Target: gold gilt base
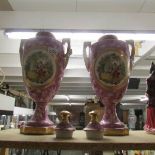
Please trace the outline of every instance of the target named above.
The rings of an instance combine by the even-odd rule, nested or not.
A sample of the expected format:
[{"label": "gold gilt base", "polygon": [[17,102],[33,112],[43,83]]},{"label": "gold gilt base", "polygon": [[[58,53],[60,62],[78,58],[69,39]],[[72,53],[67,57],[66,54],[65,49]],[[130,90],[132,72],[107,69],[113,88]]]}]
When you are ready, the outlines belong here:
[{"label": "gold gilt base", "polygon": [[27,126],[24,126],[20,127],[20,133],[23,134],[38,135],[50,135],[55,133],[54,127],[48,126],[50,127],[37,127]]},{"label": "gold gilt base", "polygon": [[122,136],[129,135],[129,129],[127,128],[104,128],[103,134],[106,136]]}]

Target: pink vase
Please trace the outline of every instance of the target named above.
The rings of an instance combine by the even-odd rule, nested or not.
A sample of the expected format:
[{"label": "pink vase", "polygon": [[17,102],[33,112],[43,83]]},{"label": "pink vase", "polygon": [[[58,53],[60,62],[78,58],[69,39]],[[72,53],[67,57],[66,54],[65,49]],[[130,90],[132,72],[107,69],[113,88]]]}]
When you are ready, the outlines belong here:
[{"label": "pink vase", "polygon": [[[49,120],[46,107],[48,103],[55,95],[59,87],[61,79],[62,79],[64,72],[64,70],[67,64],[70,54],[71,54],[70,41],[69,39],[63,39],[62,42],[59,41],[55,39],[54,35],[49,32],[38,32],[35,38],[33,38],[26,40],[22,40],[20,46],[20,57],[22,69],[22,73],[25,86],[28,93],[33,100],[36,104],[36,108],[34,114],[31,119],[27,122],[26,126],[37,127],[44,127],[53,126],[53,122]],[[63,46],[66,42],[68,45],[67,49],[67,53],[65,54],[64,48]]]},{"label": "pink vase", "polygon": [[147,85],[146,94],[148,98],[148,102],[147,103],[148,105],[146,111],[146,119],[144,127],[144,129],[147,133],[154,134],[155,134],[155,64],[152,62],[150,69],[150,76],[148,77],[146,81],[147,81]]},{"label": "pink vase", "polygon": [[[134,50],[134,42],[132,41],[125,42],[117,39],[117,37],[113,35],[106,35],[102,37],[97,42],[91,45],[90,41],[84,43],[83,51],[85,63],[87,69],[90,73],[91,82],[93,86],[95,92],[102,102],[105,108],[103,117],[100,123],[103,128],[106,129],[114,129],[123,128],[125,127],[123,123],[121,122],[117,116],[116,111],[116,104],[120,103],[121,100],[127,88],[128,84],[129,77],[132,66],[135,51]],[[131,52],[131,57],[130,54],[128,44],[130,44],[132,49]],[[87,53],[87,48],[89,48],[89,53]]]}]

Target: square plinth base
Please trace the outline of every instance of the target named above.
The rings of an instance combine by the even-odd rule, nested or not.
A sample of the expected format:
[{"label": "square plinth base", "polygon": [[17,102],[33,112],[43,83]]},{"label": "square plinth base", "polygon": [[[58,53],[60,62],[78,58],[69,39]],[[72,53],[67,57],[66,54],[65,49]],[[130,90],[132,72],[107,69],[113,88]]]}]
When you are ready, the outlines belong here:
[{"label": "square plinth base", "polygon": [[106,136],[122,136],[129,135],[129,129],[127,128],[104,128],[104,130],[103,134]]},{"label": "square plinth base", "polygon": [[25,134],[29,135],[27,134],[32,135],[48,135],[56,133],[55,132],[54,127],[49,126],[51,127],[37,127],[27,126],[23,126],[21,127],[20,128],[20,132],[21,134]]}]

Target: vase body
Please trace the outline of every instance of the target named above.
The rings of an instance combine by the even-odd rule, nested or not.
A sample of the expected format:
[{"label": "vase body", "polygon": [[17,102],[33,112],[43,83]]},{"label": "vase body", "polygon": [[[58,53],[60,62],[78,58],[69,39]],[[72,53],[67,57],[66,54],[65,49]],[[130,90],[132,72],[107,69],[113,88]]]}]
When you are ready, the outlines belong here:
[{"label": "vase body", "polygon": [[[118,119],[116,112],[116,104],[120,103],[121,100],[127,88],[131,68],[134,55],[134,46],[132,41],[127,43],[123,41],[117,39],[115,36],[111,35],[106,35],[102,37],[97,42],[91,45],[89,42],[85,42],[84,45],[84,56],[85,62],[87,69],[90,73],[90,77],[93,88],[96,93],[96,94],[100,99],[105,108],[103,117],[100,123],[103,128],[124,128],[124,124]],[[132,52],[131,57],[129,50],[128,43],[132,46]],[[89,47],[89,52],[87,55],[86,51],[87,47]]]},{"label": "vase body", "polygon": [[52,126],[53,124],[54,123],[49,120],[46,107],[48,103],[54,96],[59,88],[60,82],[63,76],[65,67],[66,67],[69,55],[70,48],[70,44],[68,39],[68,50],[66,54],[64,50],[63,45],[66,41],[61,42],[55,39],[55,38],[51,33],[47,32],[38,32],[35,38],[24,40],[21,42],[20,49],[20,57],[22,69],[23,80],[27,91],[30,96],[36,104],[36,106],[34,114],[31,119],[27,122],[26,126],[41,127],[45,127]]}]

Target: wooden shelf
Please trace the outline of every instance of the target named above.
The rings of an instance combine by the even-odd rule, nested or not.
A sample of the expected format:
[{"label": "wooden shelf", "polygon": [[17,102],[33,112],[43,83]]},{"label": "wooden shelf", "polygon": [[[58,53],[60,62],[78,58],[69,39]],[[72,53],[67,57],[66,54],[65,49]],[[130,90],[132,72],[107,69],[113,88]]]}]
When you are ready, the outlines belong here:
[{"label": "wooden shelf", "polygon": [[48,149],[55,150],[59,149],[66,150],[90,150],[94,151],[105,150],[133,150],[137,149],[146,150],[155,150],[155,135],[151,135],[144,132],[146,131],[130,131],[129,136],[104,136],[103,140],[87,140],[86,137],[85,132],[81,130],[82,131],[75,131],[73,135],[73,139],[67,140],[61,139],[57,139],[56,140],[55,135],[23,135],[19,133],[19,129],[10,129],[6,130],[0,131],[0,147],[11,148],[25,148],[38,149],[36,148],[43,149]]}]

